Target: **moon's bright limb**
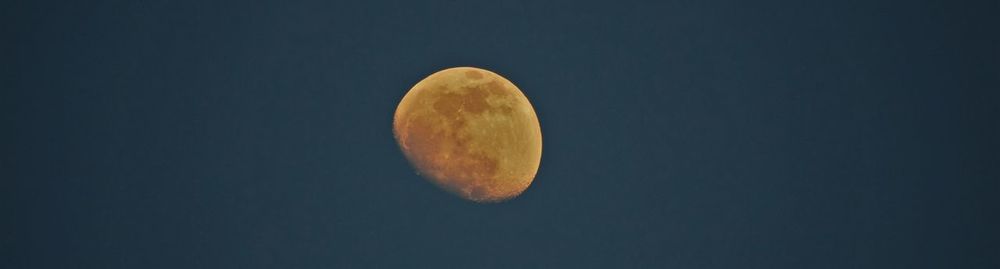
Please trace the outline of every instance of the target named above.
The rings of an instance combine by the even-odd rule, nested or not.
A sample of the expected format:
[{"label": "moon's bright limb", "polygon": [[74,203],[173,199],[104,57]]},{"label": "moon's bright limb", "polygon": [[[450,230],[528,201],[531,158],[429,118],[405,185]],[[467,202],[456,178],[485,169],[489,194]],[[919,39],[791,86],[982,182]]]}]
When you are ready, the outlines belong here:
[{"label": "moon's bright limb", "polygon": [[519,195],[532,183],[540,164],[542,144],[540,127],[535,111],[527,98],[513,83],[497,74],[483,69],[468,67],[457,67],[436,72],[413,86],[400,102],[395,113],[393,127],[396,139],[405,155],[424,177],[441,187],[467,199],[479,202],[494,202],[506,200]]}]

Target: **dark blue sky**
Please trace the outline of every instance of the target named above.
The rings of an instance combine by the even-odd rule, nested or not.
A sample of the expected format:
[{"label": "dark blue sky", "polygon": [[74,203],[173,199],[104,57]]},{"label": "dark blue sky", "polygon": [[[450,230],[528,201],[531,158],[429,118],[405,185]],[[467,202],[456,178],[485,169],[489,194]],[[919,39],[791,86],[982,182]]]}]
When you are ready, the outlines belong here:
[{"label": "dark blue sky", "polygon": [[[1000,100],[998,1],[661,1],[657,4],[579,1],[543,4],[539,1],[340,3],[336,1],[84,1],[13,3],[0,4],[2,26],[0,205],[0,268],[352,268],[363,267],[556,268],[1000,268],[998,119]],[[533,185],[519,198],[500,204],[473,204],[448,194],[417,176],[398,150],[391,131],[394,107],[411,86],[434,71],[453,66],[477,66],[495,71],[514,81],[531,100],[541,121],[544,143],[542,165]]]}]

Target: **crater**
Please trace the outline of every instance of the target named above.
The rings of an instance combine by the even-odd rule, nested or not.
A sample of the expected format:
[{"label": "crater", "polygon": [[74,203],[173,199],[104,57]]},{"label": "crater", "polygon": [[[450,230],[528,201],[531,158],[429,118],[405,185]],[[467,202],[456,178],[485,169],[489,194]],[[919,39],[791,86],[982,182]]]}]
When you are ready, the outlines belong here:
[{"label": "crater", "polygon": [[467,87],[463,93],[443,93],[438,95],[438,98],[433,105],[435,110],[439,113],[449,118],[454,118],[461,115],[462,111],[476,114],[480,114],[488,109],[490,105],[487,103],[486,98],[490,93],[479,89],[479,87]]},{"label": "crater", "polygon": [[474,70],[469,70],[464,73],[467,78],[474,79],[481,79],[483,76],[481,72]]}]

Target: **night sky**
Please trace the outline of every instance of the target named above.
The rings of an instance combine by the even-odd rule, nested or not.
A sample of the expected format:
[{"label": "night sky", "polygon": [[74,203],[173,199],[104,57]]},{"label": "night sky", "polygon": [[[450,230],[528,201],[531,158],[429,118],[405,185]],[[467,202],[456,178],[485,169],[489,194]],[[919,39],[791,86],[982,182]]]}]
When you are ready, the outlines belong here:
[{"label": "night sky", "polygon": [[[374,2],[300,1],[163,1],[4,1],[0,6],[0,259],[1,268],[581,268],[1000,268],[1000,30],[999,1],[664,1],[642,4],[602,1]],[[537,110],[544,138],[542,164],[532,186],[517,199],[497,204],[476,204],[442,191],[416,174],[393,140],[392,115],[409,87],[433,72],[453,66],[475,66],[495,71],[517,84]]]}]

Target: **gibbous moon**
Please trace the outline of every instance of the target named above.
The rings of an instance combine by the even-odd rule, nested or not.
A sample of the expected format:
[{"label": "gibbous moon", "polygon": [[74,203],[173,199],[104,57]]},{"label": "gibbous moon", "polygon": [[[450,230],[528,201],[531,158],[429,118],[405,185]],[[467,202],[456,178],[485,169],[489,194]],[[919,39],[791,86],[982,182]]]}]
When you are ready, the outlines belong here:
[{"label": "gibbous moon", "polygon": [[542,145],[540,126],[535,111],[527,98],[513,83],[497,74],[483,69],[468,67],[458,67],[439,71],[420,81],[407,92],[395,111],[393,129],[397,141],[404,154],[414,167],[426,178],[440,187],[466,199],[478,202],[499,202],[518,196],[532,183],[540,164]]}]

